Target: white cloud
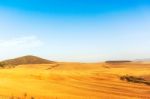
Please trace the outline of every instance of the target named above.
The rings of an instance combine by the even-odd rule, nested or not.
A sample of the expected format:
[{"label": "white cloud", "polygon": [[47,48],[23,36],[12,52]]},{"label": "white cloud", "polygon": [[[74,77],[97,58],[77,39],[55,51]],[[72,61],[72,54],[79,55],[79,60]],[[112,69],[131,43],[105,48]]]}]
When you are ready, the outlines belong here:
[{"label": "white cloud", "polygon": [[14,38],[10,39],[0,40],[0,58],[6,58],[10,56],[16,56],[22,54],[28,54],[26,53],[31,54],[33,53],[27,53],[33,51],[33,50],[37,50],[35,49],[39,47],[44,43],[35,36],[27,36],[29,37],[24,37]]}]

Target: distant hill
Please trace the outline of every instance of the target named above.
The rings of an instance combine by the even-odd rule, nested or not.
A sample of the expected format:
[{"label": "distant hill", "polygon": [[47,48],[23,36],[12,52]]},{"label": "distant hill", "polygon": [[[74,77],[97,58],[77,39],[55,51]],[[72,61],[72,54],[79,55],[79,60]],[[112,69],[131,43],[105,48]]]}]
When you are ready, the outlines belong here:
[{"label": "distant hill", "polygon": [[104,63],[118,63],[116,64],[121,63],[128,63],[133,61],[127,60],[115,60],[113,61],[107,61]]},{"label": "distant hill", "polygon": [[150,58],[145,58],[147,59],[137,59],[134,61],[145,62],[150,62]]},{"label": "distant hill", "polygon": [[6,65],[18,65],[31,64],[49,64],[54,63],[54,61],[46,60],[47,59],[42,59],[42,58],[30,55],[26,56],[20,57],[13,59],[11,59],[2,61],[0,62]]}]

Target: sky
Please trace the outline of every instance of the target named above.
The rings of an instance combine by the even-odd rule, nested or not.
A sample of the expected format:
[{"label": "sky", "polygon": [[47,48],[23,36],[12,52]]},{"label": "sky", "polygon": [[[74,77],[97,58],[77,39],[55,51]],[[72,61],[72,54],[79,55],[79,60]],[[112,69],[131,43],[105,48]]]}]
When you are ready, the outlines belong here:
[{"label": "sky", "polygon": [[0,0],[0,60],[18,57],[18,56],[31,55],[39,56],[50,60],[59,61],[86,62],[98,62],[108,60],[137,59],[150,58],[150,0]]}]

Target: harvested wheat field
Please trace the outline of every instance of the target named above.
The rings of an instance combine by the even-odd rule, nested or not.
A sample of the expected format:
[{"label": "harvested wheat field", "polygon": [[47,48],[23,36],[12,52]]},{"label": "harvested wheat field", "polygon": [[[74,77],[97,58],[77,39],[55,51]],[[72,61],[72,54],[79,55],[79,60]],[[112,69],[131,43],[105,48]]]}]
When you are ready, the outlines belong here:
[{"label": "harvested wheat field", "polygon": [[0,0],[0,99],[150,99],[150,0]]},{"label": "harvested wheat field", "polygon": [[0,69],[0,99],[150,99],[150,86],[147,84],[138,82],[138,83],[126,81],[127,80],[121,80],[120,77],[122,76],[129,75],[137,77],[141,77],[144,79],[148,79],[150,74],[150,64],[140,63],[130,62],[132,63],[75,63],[67,63],[59,62],[61,63],[43,64],[33,64],[19,65],[13,68],[8,68]]}]

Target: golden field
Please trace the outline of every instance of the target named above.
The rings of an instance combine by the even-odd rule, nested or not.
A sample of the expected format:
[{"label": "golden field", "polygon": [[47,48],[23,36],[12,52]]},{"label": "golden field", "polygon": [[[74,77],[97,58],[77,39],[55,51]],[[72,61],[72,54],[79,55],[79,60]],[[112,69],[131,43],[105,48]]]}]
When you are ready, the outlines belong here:
[{"label": "golden field", "polygon": [[150,70],[150,63],[141,63],[137,62],[127,63],[116,64],[98,63],[68,63],[58,62],[60,63],[49,64],[21,65],[17,66],[14,68],[10,68],[0,69],[0,99],[150,99],[150,86],[140,83],[134,83],[121,80],[120,79],[121,76],[125,75],[129,75],[141,77],[144,77],[149,80]]}]

